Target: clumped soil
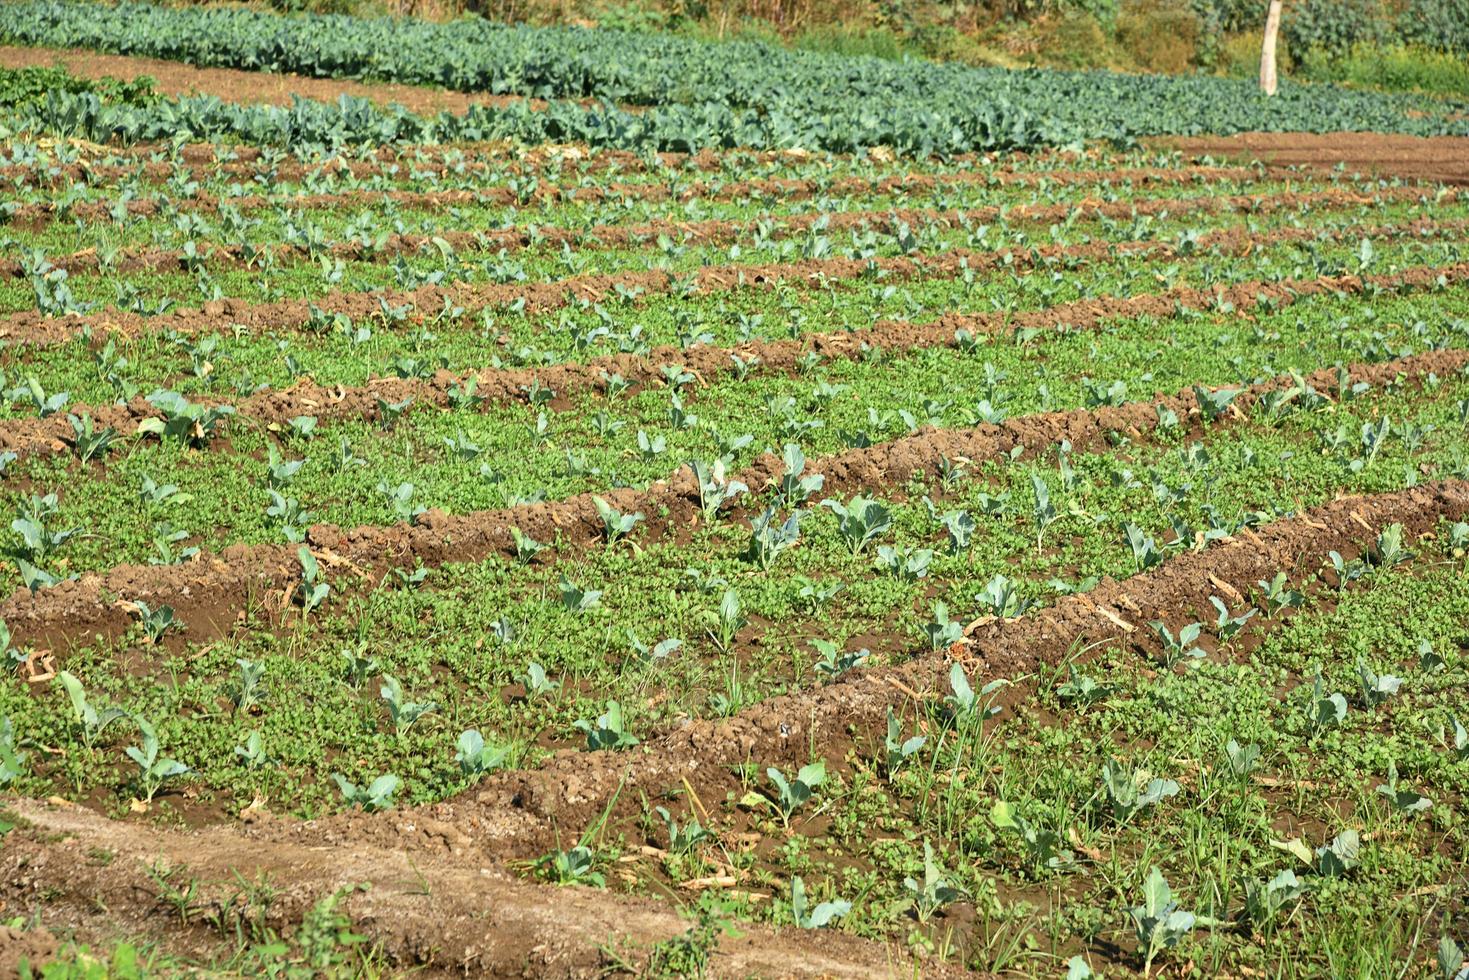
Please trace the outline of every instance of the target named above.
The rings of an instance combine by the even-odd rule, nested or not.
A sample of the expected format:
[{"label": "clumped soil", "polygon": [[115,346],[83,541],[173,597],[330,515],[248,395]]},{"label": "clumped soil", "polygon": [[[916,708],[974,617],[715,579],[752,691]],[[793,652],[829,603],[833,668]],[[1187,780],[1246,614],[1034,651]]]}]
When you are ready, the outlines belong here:
[{"label": "clumped soil", "polygon": [[1350,172],[1455,185],[1469,185],[1469,137],[1445,136],[1431,137],[1365,132],[1338,132],[1319,134],[1290,132],[1278,133],[1249,132],[1228,136],[1201,136],[1152,140],[1164,148],[1178,149],[1188,158],[1208,157],[1257,160],[1271,167],[1296,167],[1329,172],[1341,164]]}]

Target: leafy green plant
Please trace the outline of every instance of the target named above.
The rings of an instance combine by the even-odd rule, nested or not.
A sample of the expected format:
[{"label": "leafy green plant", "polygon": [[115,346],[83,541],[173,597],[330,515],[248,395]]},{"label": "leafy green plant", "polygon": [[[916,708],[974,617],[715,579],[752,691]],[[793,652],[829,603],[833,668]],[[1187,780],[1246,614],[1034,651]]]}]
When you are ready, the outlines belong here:
[{"label": "leafy green plant", "polygon": [[1101,787],[1108,803],[1113,819],[1120,824],[1126,823],[1138,812],[1178,793],[1180,789],[1179,784],[1173,780],[1150,777],[1145,771],[1129,769],[1110,757],[1103,765]]},{"label": "leafy green plant", "polygon": [[687,822],[680,826],[665,807],[659,806],[653,810],[663,824],[668,836],[668,852],[676,857],[683,857],[690,854],[707,842],[713,839],[714,835],[695,818],[691,816]]},{"label": "leafy green plant", "polygon": [[961,722],[980,721],[997,713],[1000,709],[993,704],[994,696],[1011,682],[1002,678],[988,682],[977,692],[973,689],[961,664],[957,663],[952,664],[949,673],[950,695],[944,697],[950,716]]},{"label": "leafy green plant", "polygon": [[937,601],[934,606],[933,619],[925,623],[923,628],[931,650],[936,651],[952,646],[962,640],[964,635],[963,624],[949,618],[947,604],[942,601]]},{"label": "leafy green plant", "polygon": [[1386,783],[1378,786],[1375,792],[1387,798],[1397,811],[1408,814],[1426,811],[1432,807],[1433,801],[1428,797],[1401,785],[1395,761],[1389,759]]},{"label": "leafy green plant", "polygon": [[903,739],[902,726],[890,705],[887,710],[887,729],[884,744],[884,769],[890,778],[899,771],[907,760],[921,750],[927,740],[925,736],[917,735]]},{"label": "leafy green plant", "polygon": [[1182,910],[1173,898],[1171,889],[1159,869],[1153,866],[1143,884],[1143,904],[1129,909],[1140,951],[1144,958],[1143,974],[1148,976],[1153,961],[1160,952],[1175,947],[1199,922],[1193,913]]},{"label": "leafy green plant", "polygon": [[1403,682],[1402,678],[1388,674],[1378,675],[1363,661],[1359,660],[1356,667],[1364,706],[1370,711],[1398,693]]},{"label": "leafy green plant", "polygon": [[515,526],[511,526],[509,530],[515,550],[515,557],[518,564],[527,564],[540,552],[544,550],[546,546],[538,542]]},{"label": "leafy green plant", "polygon": [[609,700],[605,712],[592,720],[578,719],[573,723],[574,727],[585,733],[587,740],[587,749],[593,751],[607,749],[613,750],[627,748],[638,744],[639,740],[626,729],[621,706],[616,700]]},{"label": "leafy green plant", "polygon": [[849,914],[851,910],[851,903],[843,900],[836,900],[819,903],[813,907],[809,906],[804,882],[800,876],[793,876],[791,883],[791,911],[794,924],[800,929],[820,929]]},{"label": "leafy green plant", "polygon": [[1072,852],[1063,849],[1061,837],[1053,830],[1033,824],[1020,813],[1017,807],[1001,799],[993,805],[989,818],[996,829],[1014,834],[1020,842],[1033,871],[1037,873],[1043,870],[1062,870],[1070,866],[1074,859]]},{"label": "leafy green plant", "polygon": [[400,780],[396,775],[389,773],[376,777],[371,784],[360,786],[354,783],[339,773],[332,773],[332,778],[338,787],[345,803],[368,812],[375,812],[391,809],[394,804],[393,798],[400,785]]},{"label": "leafy green plant", "polygon": [[585,589],[573,583],[562,574],[559,585],[560,601],[562,608],[573,614],[582,614],[597,607],[600,603],[602,592],[598,590]]},{"label": "leafy green plant", "polygon": [[793,512],[782,522],[773,508],[766,508],[762,513],[750,520],[751,536],[745,552],[745,557],[756,564],[762,571],[768,571],[779,554],[795,546],[800,536],[800,524],[805,512],[797,510]]},{"label": "leafy green plant", "polygon": [[468,777],[475,778],[500,768],[507,764],[510,754],[510,747],[487,742],[479,731],[474,728],[461,732],[456,742],[456,753],[455,758],[462,774]]},{"label": "leafy green plant", "polygon": [[530,700],[549,695],[560,688],[560,682],[549,678],[545,670],[539,663],[533,661],[528,663],[524,672],[515,675],[514,679],[524,687],[527,699]]},{"label": "leafy green plant", "polygon": [[754,791],[747,792],[741,800],[741,805],[753,808],[767,808],[779,817],[784,828],[789,828],[790,818],[813,797],[816,788],[824,782],[826,776],[824,759],[801,767],[793,779],[789,779],[775,767],[767,768],[766,773],[771,785],[769,795]]},{"label": "leafy green plant", "polygon": [[703,617],[707,624],[706,633],[721,652],[728,652],[738,632],[748,622],[742,611],[742,605],[736,592],[731,588],[724,591],[715,610],[704,612]]},{"label": "leafy green plant", "polygon": [[700,460],[693,460],[689,463],[699,495],[701,512],[707,522],[717,521],[719,511],[724,504],[748,492],[748,486],[741,481],[728,479],[725,461],[721,458],[710,464]]},{"label": "leafy green plant", "polygon": [[935,853],[929,841],[925,839],[924,846],[923,877],[921,881],[908,876],[904,880],[903,885],[911,907],[919,923],[926,923],[941,910],[964,896],[963,891],[949,883],[937,861]]},{"label": "leafy green plant", "polygon": [[600,496],[594,496],[593,501],[603,526],[603,531],[609,546],[615,543],[618,538],[629,534],[636,524],[643,520],[643,514],[639,512],[632,514],[625,514],[613,507]]},{"label": "leafy green plant", "polygon": [[1202,623],[1190,623],[1180,628],[1179,633],[1175,636],[1167,625],[1160,620],[1151,621],[1151,626],[1158,635],[1162,646],[1162,666],[1169,668],[1186,659],[1203,659],[1207,654],[1195,644],[1201,633]]},{"label": "leafy green plant", "polygon": [[265,663],[241,658],[235,661],[241,672],[229,696],[237,714],[246,714],[256,707],[266,692],[261,682],[265,671]]},{"label": "leafy green plant", "polygon": [[605,877],[595,870],[596,856],[589,846],[579,845],[567,850],[554,851],[537,860],[536,865],[543,878],[558,885],[586,885],[601,888],[605,887]]},{"label": "leafy green plant", "polygon": [[837,517],[839,536],[853,555],[859,554],[866,546],[891,527],[891,514],[887,507],[875,500],[858,495],[845,504],[831,498],[825,499],[820,503]]},{"label": "leafy green plant", "polygon": [[68,671],[63,670],[58,673],[56,678],[62,685],[71,704],[74,720],[78,727],[83,743],[89,752],[93,750],[102,734],[111,723],[127,716],[127,712],[115,707],[98,710],[88,699],[81,681]]},{"label": "leafy green plant", "polygon": [[7,716],[0,716],[0,786],[4,786],[23,775],[25,771],[26,754],[20,750],[19,745],[11,719]]},{"label": "leafy green plant", "polygon": [[114,428],[108,427],[98,431],[91,416],[85,412],[80,416],[69,414],[67,418],[73,432],[72,446],[80,462],[85,463],[104,457],[119,434]]},{"label": "leafy green plant", "polygon": [[400,681],[391,674],[383,674],[379,693],[380,697],[385,703],[397,737],[401,740],[416,722],[423,717],[438,710],[438,704],[432,701],[420,702],[405,701],[403,688]]},{"label": "leafy green plant", "polygon": [[1284,869],[1268,881],[1252,879],[1245,882],[1242,918],[1258,932],[1267,933],[1273,930],[1277,916],[1282,909],[1298,900],[1305,893],[1305,886],[1290,869]]},{"label": "leafy green plant", "polygon": [[814,665],[816,672],[829,681],[837,678],[851,670],[862,666],[871,654],[867,647],[854,651],[844,651],[831,641],[818,638],[809,641],[818,653],[818,658]]},{"label": "leafy green plant", "polygon": [[170,758],[160,758],[160,745],[154,725],[138,716],[135,720],[141,735],[141,747],[125,747],[125,753],[139,768],[138,779],[145,803],[150,803],[166,781],[179,778],[193,771],[187,765]]},{"label": "leafy green plant", "polygon": [[1318,733],[1326,727],[1341,725],[1344,721],[1348,710],[1346,698],[1339,693],[1327,692],[1322,675],[1318,669],[1313,682],[1313,686],[1310,713],[1310,720],[1313,731]]},{"label": "leafy green plant", "polygon": [[164,416],[146,418],[139,423],[138,432],[157,435],[162,440],[172,440],[188,446],[198,447],[205,445],[214,437],[221,422],[234,414],[234,409],[227,405],[205,406],[191,402],[178,392],[159,390],[147,396],[147,401]]}]

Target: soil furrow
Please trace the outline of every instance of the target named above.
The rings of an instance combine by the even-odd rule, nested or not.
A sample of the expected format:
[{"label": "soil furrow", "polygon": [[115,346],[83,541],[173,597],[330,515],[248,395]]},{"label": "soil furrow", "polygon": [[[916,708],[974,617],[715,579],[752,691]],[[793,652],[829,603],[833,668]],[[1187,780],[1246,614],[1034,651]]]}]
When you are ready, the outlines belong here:
[{"label": "soil furrow", "polygon": [[[0,896],[14,909],[44,908],[43,926],[79,929],[85,938],[107,941],[124,923],[134,933],[208,949],[229,949],[227,938],[203,925],[185,926],[178,915],[160,915],[159,885],[149,869],[166,867],[198,884],[192,900],[194,921],[218,912],[282,933],[294,927],[317,901],[343,890],[352,892],[342,907],[352,916],[354,929],[376,943],[391,966],[425,976],[589,978],[607,976],[606,945],[633,964],[644,964],[653,944],[681,935],[695,925],[668,903],[589,888],[564,888],[518,880],[503,871],[453,857],[410,856],[366,845],[324,847],[305,842],[267,846],[225,827],[185,833],[113,821],[80,809],[26,801],[6,806],[26,824],[9,833],[0,861]],[[710,976],[849,977],[879,980],[920,970],[902,947],[827,930],[793,930],[743,923],[737,935],[722,935],[710,963]],[[269,881],[275,890],[268,907],[241,907],[240,882]],[[961,969],[928,961],[920,969],[928,977],[971,976]]]},{"label": "soil furrow", "polygon": [[[781,216],[768,238],[783,239],[819,226],[824,231],[840,232],[905,223],[949,227],[998,221],[1050,224],[1065,221],[1122,220],[1136,217],[1243,212],[1255,215],[1318,207],[1360,207],[1364,204],[1410,202],[1424,197],[1420,188],[1400,187],[1374,192],[1369,199],[1352,190],[1206,197],[1137,199],[1105,203],[999,206],[970,209],[888,209]],[[445,241],[452,249],[492,253],[503,249],[512,252],[533,246],[599,250],[645,245],[663,234],[685,245],[725,244],[750,236],[757,230],[756,222],[713,219],[701,221],[656,220],[629,225],[601,224],[586,228],[537,227],[534,234],[523,228],[465,231],[444,230],[434,235],[395,233],[380,244],[338,240],[316,253],[348,261],[386,262],[399,255],[412,255]],[[95,248],[47,259],[70,275],[152,272],[187,272],[201,256],[186,256],[182,249],[124,249],[105,263]],[[242,244],[225,244],[206,249],[201,259],[208,268],[245,267],[272,257],[278,262],[314,260],[315,256],[302,246],[278,243],[254,245],[250,257]],[[0,260],[0,276],[23,277],[28,271],[19,259]],[[1438,200],[1456,201],[1456,193]]]},{"label": "soil furrow", "polygon": [[1324,230],[1299,227],[1280,228],[1258,234],[1240,226],[1209,233],[1188,249],[1160,241],[1095,242],[985,251],[954,249],[936,254],[863,259],[843,258],[705,266],[682,275],[662,269],[585,275],[533,283],[459,283],[448,286],[431,285],[412,290],[334,291],[313,299],[250,303],[226,298],[206,303],[202,309],[180,308],[168,314],[148,317],[114,310],[55,318],[33,311],[14,312],[0,320],[0,337],[15,343],[42,345],[64,342],[83,333],[135,335],[164,330],[190,335],[242,328],[254,330],[304,329],[314,311],[357,318],[381,317],[383,305],[407,309],[407,319],[418,323],[427,313],[457,306],[469,312],[513,303],[527,312],[552,312],[579,300],[597,302],[614,294],[638,303],[654,296],[706,294],[748,287],[769,288],[782,283],[808,287],[880,273],[895,279],[966,275],[1002,267],[1012,271],[1057,262],[1110,261],[1122,256],[1169,256],[1183,260],[1208,254],[1211,247],[1252,250],[1256,245],[1305,240],[1331,240],[1347,235],[1424,235],[1439,229],[1456,234],[1466,223],[1461,220],[1438,223],[1427,218],[1404,224]]},{"label": "soil furrow", "polygon": [[[235,545],[185,564],[169,566],[120,565],[34,592],[18,591],[0,604],[0,616],[18,641],[61,648],[97,633],[119,635],[131,625],[127,607],[113,600],[144,600],[151,606],[170,604],[196,640],[228,632],[247,605],[282,613],[301,572],[295,545]],[[1192,389],[1152,401],[1032,415],[964,429],[929,429],[877,446],[854,449],[810,462],[809,468],[826,476],[825,493],[836,494],[902,485],[916,472],[934,473],[943,459],[1005,459],[1017,446],[1034,455],[1067,440],[1079,451],[1105,447],[1114,432],[1142,440],[1157,427],[1159,405],[1196,424],[1200,412]],[[482,560],[493,555],[513,555],[512,526],[538,540],[559,539],[574,550],[600,542],[603,529],[592,492],[563,500],[455,515],[429,510],[413,525],[367,526],[350,529],[318,524],[308,531],[307,541],[326,569],[405,568]],[[653,541],[698,518],[698,490],[686,467],[646,489],[616,489],[599,495],[623,513],[644,512],[643,539]],[[1350,378],[1377,386],[1388,379],[1446,375],[1469,362],[1469,350],[1439,350],[1401,359],[1350,367]],[[766,453],[735,477],[758,493],[778,480],[783,468],[779,458]],[[1295,379],[1282,378],[1245,389],[1233,402],[1239,408],[1214,424],[1242,421],[1261,394],[1292,388]],[[1306,380],[1319,390],[1329,390],[1337,384],[1336,369],[1323,369]],[[751,503],[728,513],[733,520],[753,512]]]},{"label": "soil furrow", "polygon": [[[815,351],[827,359],[857,359],[873,348],[896,352],[955,345],[961,329],[973,336],[1028,329],[1093,329],[1106,321],[1143,316],[1169,317],[1179,308],[1206,310],[1227,303],[1246,308],[1263,297],[1280,306],[1323,292],[1356,293],[1370,287],[1387,290],[1415,290],[1469,281],[1469,262],[1445,267],[1413,267],[1392,275],[1324,277],[1311,280],[1249,281],[1213,290],[1179,287],[1158,293],[1070,302],[1035,311],[945,315],[935,321],[917,325],[904,321],[881,321],[863,330],[811,334],[799,339],[752,342],[735,348],[662,346],[645,355],[621,354],[535,369],[486,369],[461,376],[442,370],[429,380],[379,378],[360,386],[327,386],[305,379],[285,390],[262,392],[234,404],[236,424],[278,425],[300,416],[314,416],[320,421],[378,418],[381,403],[398,404],[411,400],[410,411],[451,407],[451,393],[472,379],[484,406],[527,400],[538,385],[554,392],[553,407],[566,407],[574,397],[605,389],[605,376],[619,373],[633,390],[666,383],[661,366],[677,363],[707,383],[734,371],[731,355],[739,355],[758,374],[792,373],[806,352]],[[0,449],[24,457],[69,452],[74,435],[67,415],[90,416],[96,427],[131,436],[143,419],[159,417],[159,411],[141,396],[124,405],[70,404],[65,412],[45,417],[0,420]]]},{"label": "soil furrow", "polygon": [[[1058,185],[1175,185],[1219,179],[1243,180],[1258,179],[1259,173],[1251,168],[1224,168],[1101,170],[1076,171],[1065,177],[1019,171],[962,171],[940,174],[910,174],[881,177],[844,177],[825,182],[804,178],[767,178],[726,182],[695,181],[678,187],[663,183],[615,183],[589,187],[545,184],[528,193],[507,186],[443,191],[366,190],[281,196],[256,194],[225,198],[202,194],[166,203],[181,212],[213,213],[227,205],[241,212],[284,206],[296,209],[343,208],[391,201],[403,207],[434,209],[456,206],[521,206],[614,201],[732,201],[760,198],[784,201],[806,199],[824,194],[844,196],[927,192],[946,187],[988,186],[993,183],[1031,187],[1045,180]],[[59,217],[55,202],[32,202],[12,211],[9,224],[32,231]],[[110,202],[83,202],[68,206],[60,216],[90,222],[118,220]],[[124,211],[128,219],[162,213],[164,202],[154,199],[127,200]]]}]

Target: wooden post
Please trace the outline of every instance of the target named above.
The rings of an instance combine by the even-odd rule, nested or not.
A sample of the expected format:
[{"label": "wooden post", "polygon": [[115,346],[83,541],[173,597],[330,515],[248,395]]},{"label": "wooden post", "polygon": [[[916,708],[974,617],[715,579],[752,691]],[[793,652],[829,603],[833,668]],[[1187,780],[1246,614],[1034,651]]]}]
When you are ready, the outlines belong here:
[{"label": "wooden post", "polygon": [[1268,96],[1275,96],[1278,85],[1276,58],[1277,37],[1281,18],[1282,0],[1270,0],[1262,45],[1260,67],[1260,88]]}]

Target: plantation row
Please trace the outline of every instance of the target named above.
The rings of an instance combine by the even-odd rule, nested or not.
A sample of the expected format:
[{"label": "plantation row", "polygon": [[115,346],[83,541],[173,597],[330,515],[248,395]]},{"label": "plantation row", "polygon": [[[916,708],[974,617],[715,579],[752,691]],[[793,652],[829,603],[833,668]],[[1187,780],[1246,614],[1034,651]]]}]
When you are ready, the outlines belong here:
[{"label": "plantation row", "polygon": [[[471,19],[448,24],[332,17],[283,18],[258,11],[45,2],[7,4],[0,12],[0,38],[17,43],[88,47],[206,64],[445,86],[455,90],[550,98],[548,107],[474,105],[465,115],[424,119],[344,97],[336,106],[298,101],[291,108],[230,106],[206,97],[107,104],[91,93],[59,92],[40,106],[22,106],[10,126],[92,139],[228,138],[296,147],[366,143],[515,139],[525,143],[584,142],[596,146],[669,149],[801,147],[841,152],[880,144],[920,156],[1110,139],[1121,144],[1142,135],[1259,130],[1373,130],[1424,134],[1466,132],[1461,107],[1448,102],[1425,110],[1420,99],[1288,84],[1276,98],[1266,100],[1249,83],[1202,76],[1174,77],[976,69],[954,64],[904,63],[794,51],[757,44],[708,44],[676,38],[556,28],[512,28]],[[600,99],[593,107],[571,100]]]}]

